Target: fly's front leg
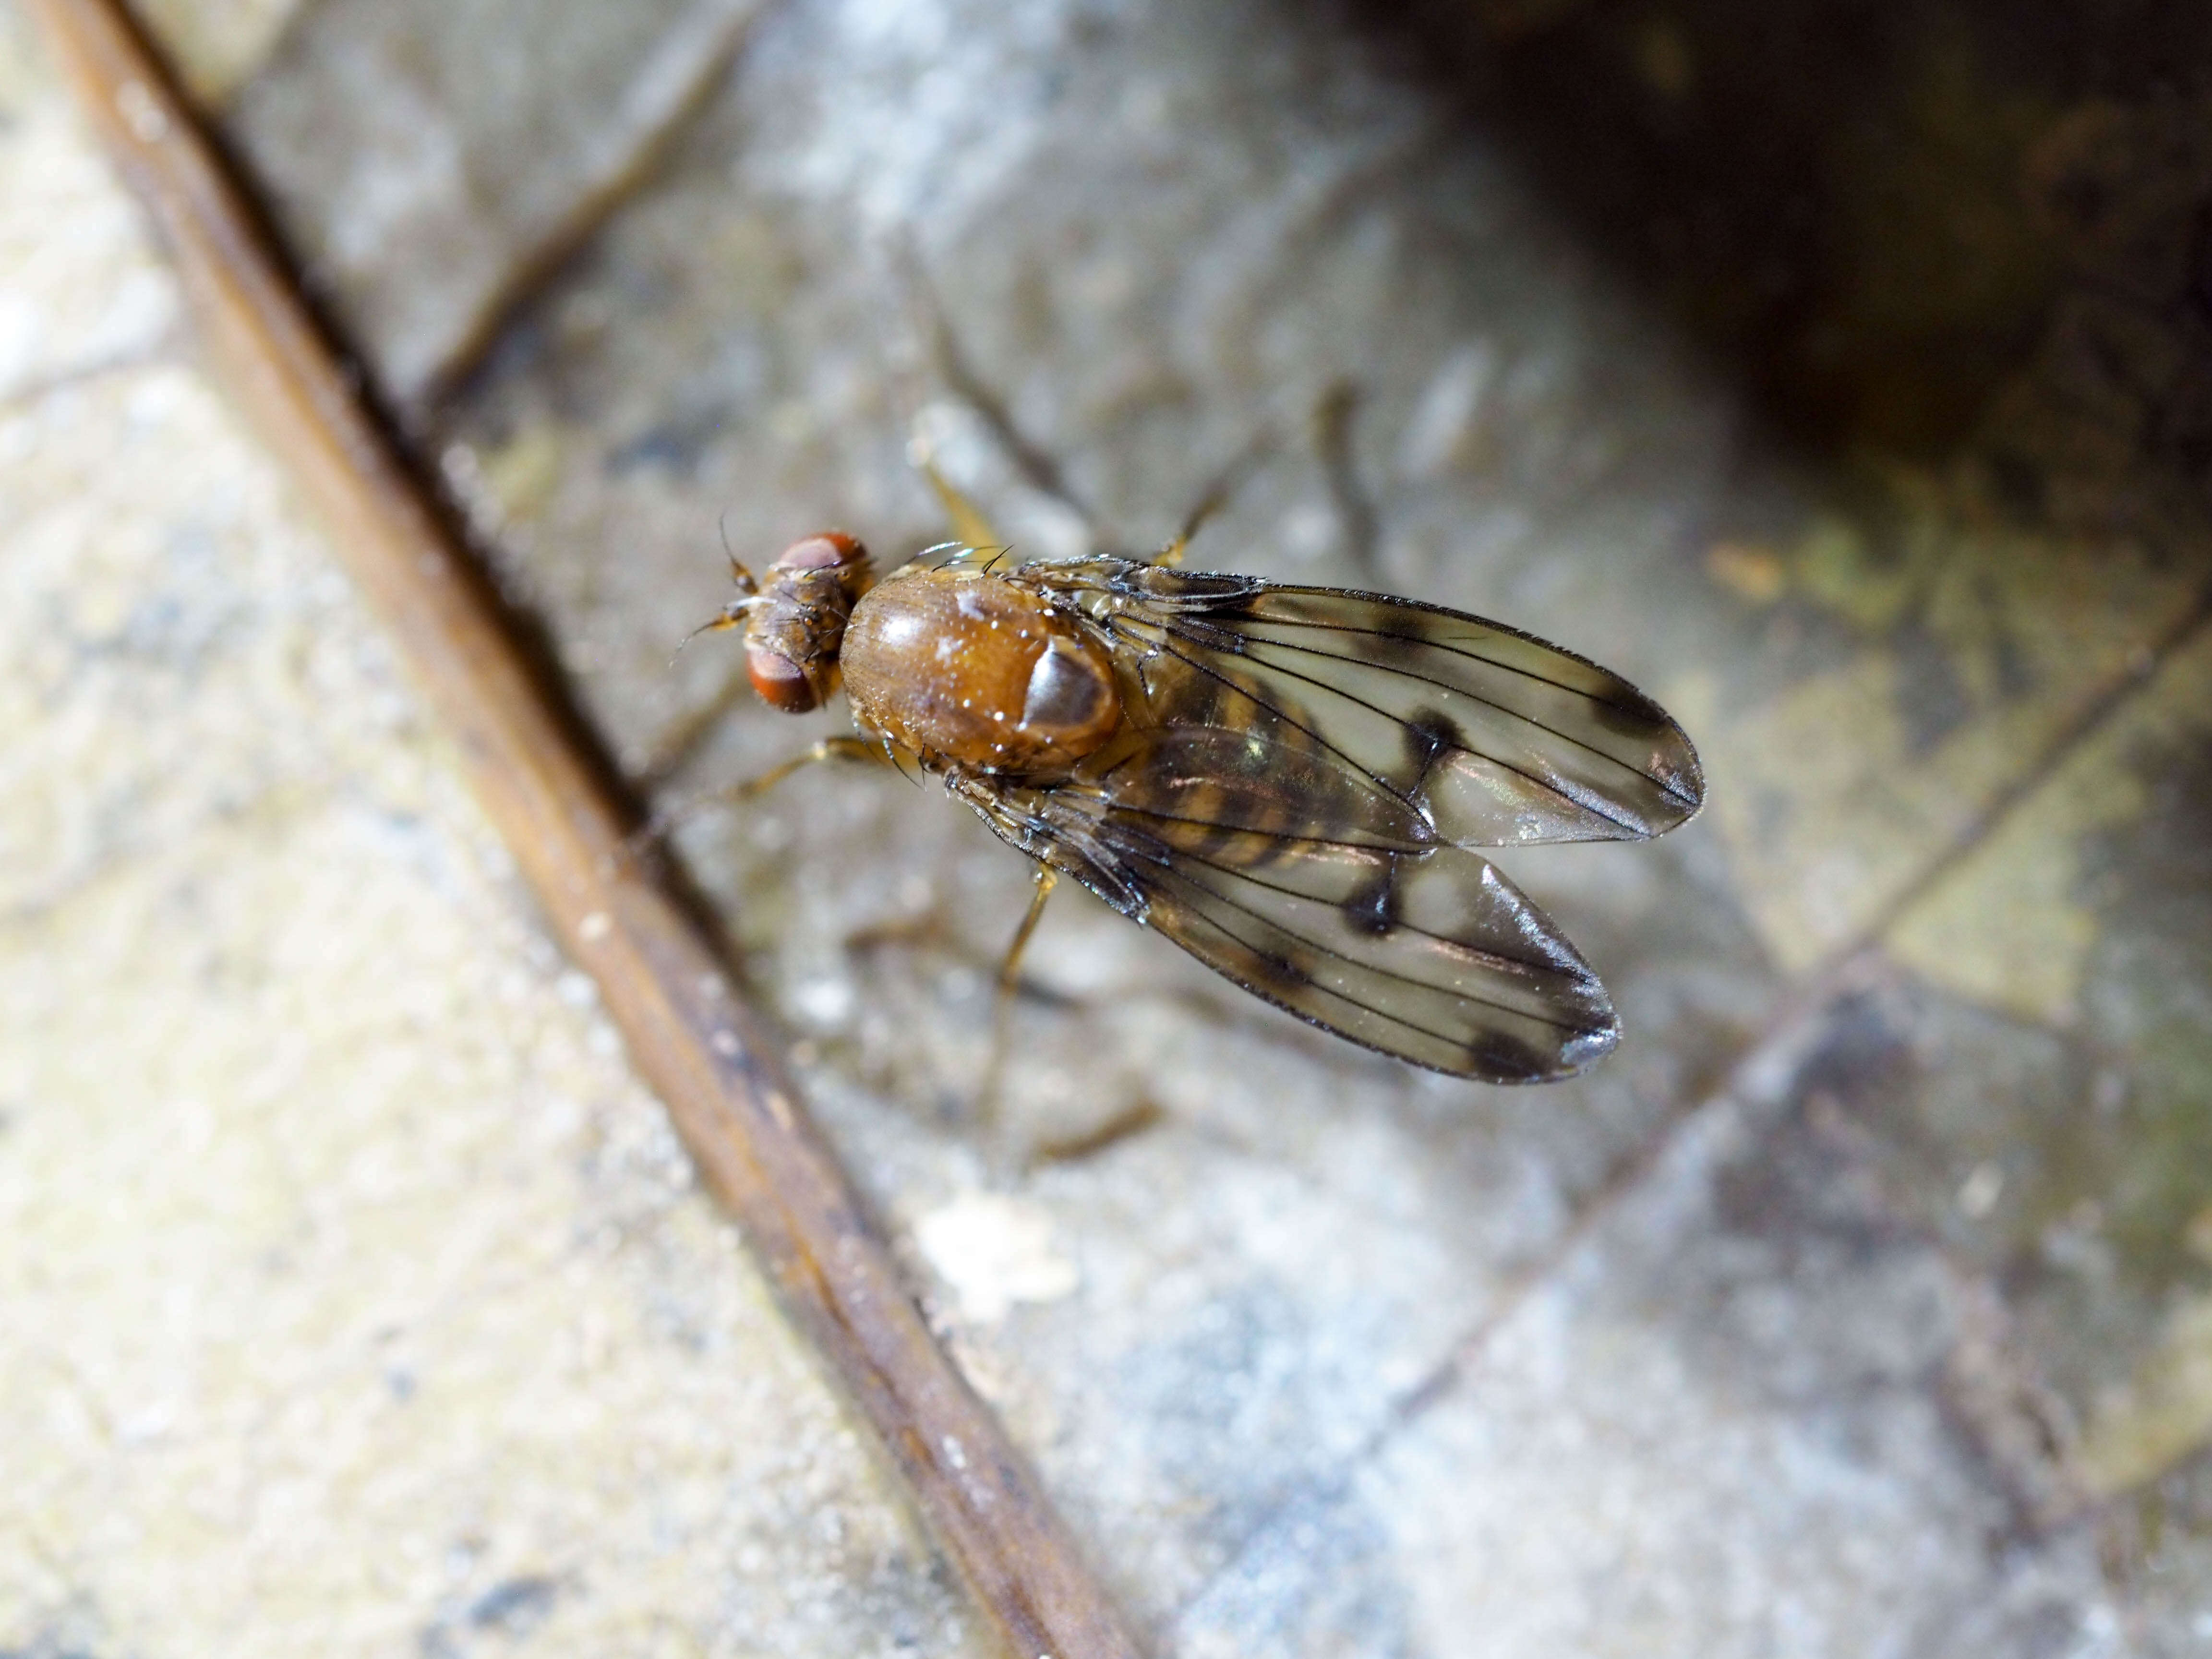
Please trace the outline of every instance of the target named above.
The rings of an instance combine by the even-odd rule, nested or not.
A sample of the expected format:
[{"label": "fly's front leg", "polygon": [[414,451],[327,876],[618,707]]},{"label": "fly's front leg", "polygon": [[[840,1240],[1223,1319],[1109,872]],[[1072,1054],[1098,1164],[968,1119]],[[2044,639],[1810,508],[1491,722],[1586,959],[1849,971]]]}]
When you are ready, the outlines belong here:
[{"label": "fly's front leg", "polygon": [[626,847],[633,854],[662,841],[681,825],[711,807],[749,799],[765,793],[788,776],[809,765],[832,759],[864,761],[881,764],[890,758],[884,750],[855,736],[843,735],[821,739],[797,756],[754,776],[653,811],[645,826],[631,836]]}]

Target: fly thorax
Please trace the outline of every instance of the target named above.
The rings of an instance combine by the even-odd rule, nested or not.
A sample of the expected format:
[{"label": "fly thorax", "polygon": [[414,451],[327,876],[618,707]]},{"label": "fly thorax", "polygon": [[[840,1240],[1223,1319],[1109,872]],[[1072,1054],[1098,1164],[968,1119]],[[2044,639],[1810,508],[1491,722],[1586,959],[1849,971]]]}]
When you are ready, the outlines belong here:
[{"label": "fly thorax", "polygon": [[1043,776],[1063,771],[1103,744],[1121,723],[1121,702],[1109,656],[1082,621],[1004,577],[963,568],[909,567],[880,583],[854,610],[842,649],[846,685],[856,717],[926,759],[1018,776]]}]

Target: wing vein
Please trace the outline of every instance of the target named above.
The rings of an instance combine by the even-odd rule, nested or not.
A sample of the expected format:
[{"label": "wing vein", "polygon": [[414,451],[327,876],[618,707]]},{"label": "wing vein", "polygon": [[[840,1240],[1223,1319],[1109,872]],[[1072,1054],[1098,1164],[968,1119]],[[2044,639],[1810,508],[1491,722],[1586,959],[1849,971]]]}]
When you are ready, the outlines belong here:
[{"label": "wing vein", "polygon": [[[1388,794],[1419,810],[1411,796],[1364,767],[1318,732],[1293,719],[1286,711],[1178,649],[1176,658],[1259,704],[1313,738]],[[1486,760],[1633,834],[1632,838],[1641,838],[1641,827],[1633,821],[1566,794],[1555,783],[1497,756],[1485,754]],[[1280,664],[1270,664],[1270,672],[1322,690],[1365,709],[1404,729],[1408,723],[1389,710],[1308,674],[1299,672]],[[1171,645],[1182,641],[1183,637],[1164,628],[1164,641]],[[1318,656],[1327,656],[1307,647],[1286,647]]]},{"label": "wing vein", "polygon": [[[1443,651],[1579,696],[1590,696],[1625,713],[1637,712],[1540,673],[1535,670],[1465,648],[1457,642],[1322,621],[1304,617],[1268,615],[1255,618],[1273,626],[1358,634],[1406,641]],[[1600,665],[1536,636],[1487,620],[1388,596],[1346,590],[1343,592],[1372,605],[1406,609],[1424,616],[1448,616],[1457,621],[1469,621],[1502,636],[1532,646],[1614,678],[1619,678]],[[1317,586],[1272,586],[1265,592],[1325,599],[1337,597],[1339,591]]]},{"label": "wing vein", "polygon": [[1403,793],[1364,766],[1323,734],[1200,659],[1178,648],[1182,637],[1164,628],[1161,629],[1161,647],[1190,668],[1224,686],[1281,720],[1286,725],[1301,732],[1384,793],[1409,807],[1413,805]]},{"label": "wing vein", "polygon": [[[1363,659],[1361,667],[1436,686],[1443,690],[1468,698],[1621,769],[1645,781],[1656,784],[1671,798],[1685,805],[1696,805],[1695,798],[1680,793],[1672,783],[1585,741],[1465,686],[1449,684],[1397,665]],[[1521,673],[1547,686],[1626,714],[1641,712],[1526,670],[1424,639],[1375,629],[1267,617],[1267,626],[1294,626],[1388,640],[1441,650],[1511,672]],[[1328,660],[1336,659],[1332,653],[1289,640],[1267,639],[1265,643]],[[1387,718],[1398,718],[1373,704],[1353,699]],[[1510,765],[1498,757],[1485,756],[1497,764]],[[1336,695],[1350,696],[1340,690]]]},{"label": "wing vein", "polygon": [[[1437,933],[1412,922],[1398,921],[1392,927],[1496,963],[1568,979],[1576,977],[1555,962],[1531,960]],[[1177,851],[1169,854],[1176,861],[1197,864],[1262,890],[1315,904],[1327,904],[1328,901],[1276,883],[1263,880],[1247,871],[1231,866],[1200,854]],[[1342,960],[1357,962],[1341,951],[1310,940],[1302,940]],[[1409,983],[1423,983],[1407,975],[1392,974]],[[1373,971],[1389,973],[1392,971],[1377,967]]]},{"label": "wing vein", "polygon": [[[1418,675],[1408,668],[1401,668],[1384,661],[1360,661],[1360,668],[1366,668],[1383,675],[1395,675],[1400,679],[1418,679],[1423,686],[1435,686],[1439,690],[1446,690],[1457,696],[1463,696],[1493,710],[1497,710],[1507,719],[1513,719],[1543,732],[1579,750],[1585,754],[1595,754],[1598,760],[1614,765],[1646,783],[1658,783],[1662,791],[1668,786],[1652,776],[1633,761],[1625,761],[1615,754],[1605,754],[1604,750],[1562,731],[1556,726],[1548,726],[1533,714],[1523,714],[1516,708],[1508,708],[1503,703],[1463,686],[1444,686],[1442,681],[1429,678],[1426,675]],[[1338,686],[1329,686],[1327,681],[1314,679],[1309,675],[1293,675],[1310,686],[1322,686],[1331,692],[1386,719],[1405,725],[1405,720],[1377,703],[1370,703],[1363,696],[1357,696]],[[1317,650],[1312,646],[1302,646],[1291,639],[1268,639],[1262,644],[1269,644],[1283,650],[1293,650],[1310,657],[1321,657],[1322,661],[1341,661],[1326,650]],[[1559,792],[1559,786],[1553,783],[1544,783],[1544,780],[1533,776],[1509,761],[1503,761],[1493,754],[1485,754],[1482,758],[1517,774],[1534,783],[1543,783],[1547,791]],[[1378,632],[1375,639],[1402,639],[1406,635],[1389,635]],[[1632,827],[1622,818],[1613,818],[1613,814],[1601,814],[1624,827]],[[1279,668],[1279,672],[1290,675],[1290,668]],[[1347,629],[1344,633],[1364,633],[1364,630],[1353,630]],[[1413,644],[1425,644],[1417,639]],[[1602,702],[1594,696],[1589,702]],[[1580,800],[1574,805],[1587,805]],[[1668,790],[1668,794],[1672,794],[1672,790]]]},{"label": "wing vein", "polygon": [[1341,848],[1350,851],[1417,855],[1453,844],[1439,839],[1419,842],[1346,840],[1326,835],[1282,833],[1231,820],[1216,820],[1164,812],[1114,799],[1111,807],[1115,813],[1172,824],[1184,824],[1198,829],[1223,830],[1262,837],[1277,844]]},{"label": "wing vein", "polygon": [[[1588,1030],[1590,1026],[1512,1006],[1489,998],[1433,985],[1380,965],[1358,961],[1233,898],[1219,890],[1197,884],[1170,863],[1161,866],[1170,877],[1286,938],[1293,943],[1369,974],[1429,992],[1568,1032]],[[1302,988],[1311,988],[1445,1043],[1462,1043],[1464,1040],[1429,1028],[1324,985],[1308,975]],[[1237,943],[1263,957],[1272,954],[1224,927],[1221,930]]]}]

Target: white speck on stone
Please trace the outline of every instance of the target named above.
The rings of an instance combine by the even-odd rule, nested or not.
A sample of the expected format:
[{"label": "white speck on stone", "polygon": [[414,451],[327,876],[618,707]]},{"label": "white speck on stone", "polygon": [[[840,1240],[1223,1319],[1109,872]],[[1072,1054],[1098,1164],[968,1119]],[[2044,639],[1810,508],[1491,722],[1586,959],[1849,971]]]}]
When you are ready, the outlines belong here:
[{"label": "white speck on stone", "polygon": [[1431,379],[1406,426],[1398,447],[1398,469],[1401,476],[1412,481],[1425,480],[1444,471],[1459,457],[1496,372],[1495,354],[1487,345],[1477,342],[1462,347],[1447,357]]},{"label": "white speck on stone", "polygon": [[824,976],[799,981],[788,994],[793,1010],[807,1022],[818,1027],[835,1027],[844,1022],[851,1014],[855,1000],[853,985],[844,978]]},{"label": "white speck on stone", "polygon": [[1304,503],[1292,509],[1285,519],[1282,533],[1285,551],[1296,562],[1311,562],[1334,550],[1339,528],[1334,513],[1318,503]]},{"label": "white speck on stone", "polygon": [[126,1445],[143,1444],[161,1440],[174,1425],[178,1414],[176,1403],[165,1398],[118,1419],[115,1431],[118,1441]]},{"label": "white speck on stone", "polygon": [[998,1193],[969,1192],[922,1217],[915,1226],[915,1240],[933,1271],[952,1290],[963,1318],[980,1324],[997,1323],[1017,1303],[1042,1304],[1062,1299],[1078,1289],[1081,1277],[1074,1261],[1059,1247],[1049,1213],[1040,1205]]},{"label": "white speck on stone", "polygon": [[2001,1195],[2005,1183],[2003,1172],[1995,1163],[1984,1162],[1970,1172],[1959,1188],[1956,1201],[1961,1212],[1970,1218],[1978,1219],[1989,1214]]}]

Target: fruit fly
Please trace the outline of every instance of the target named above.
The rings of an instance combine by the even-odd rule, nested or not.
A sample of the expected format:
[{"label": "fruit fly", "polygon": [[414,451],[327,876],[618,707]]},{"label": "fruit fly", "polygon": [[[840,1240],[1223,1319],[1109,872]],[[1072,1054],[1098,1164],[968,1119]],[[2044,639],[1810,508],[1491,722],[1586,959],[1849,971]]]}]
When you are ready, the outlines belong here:
[{"label": "fruit fly", "polygon": [[1601,981],[1556,927],[1478,849],[1544,842],[1650,838],[1688,820],[1702,804],[1703,776],[1691,741],[1663,709],[1617,675],[1522,632],[1443,608],[1377,594],[1176,569],[1183,538],[1153,562],[1103,556],[1012,562],[999,550],[957,543],[930,550],[877,580],[861,544],[836,532],[794,542],[758,580],[732,560],[739,593],[704,630],[740,629],[750,685],[771,706],[796,714],[819,707],[842,684],[859,737],[830,739],[758,783],[817,757],[880,754],[936,775],[997,835],[1038,863],[1036,895],[1007,960],[1010,972],[1055,879],[1065,875],[1247,990],[1352,1042],[1449,1075],[1506,1084],[1555,1079],[1586,1068],[1615,1046],[1620,1025]]}]

